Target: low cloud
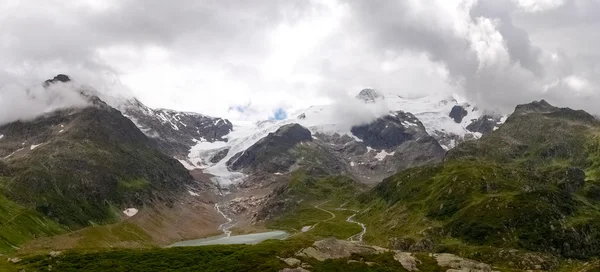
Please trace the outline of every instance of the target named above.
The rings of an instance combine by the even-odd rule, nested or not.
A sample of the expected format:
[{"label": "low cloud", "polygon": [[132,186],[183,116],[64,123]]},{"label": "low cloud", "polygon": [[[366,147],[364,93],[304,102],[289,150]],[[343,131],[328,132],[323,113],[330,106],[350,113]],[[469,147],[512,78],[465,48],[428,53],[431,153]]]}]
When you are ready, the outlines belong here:
[{"label": "low cloud", "polygon": [[27,88],[19,85],[7,85],[0,87],[0,124],[4,124],[18,120],[26,121],[36,117],[62,108],[79,107],[84,107],[89,105],[88,101],[81,95],[73,83],[56,83],[45,88],[40,85]]},{"label": "low cloud", "polygon": [[[249,4],[245,1],[178,1],[174,3],[155,0],[106,0],[70,4],[54,1],[33,4],[26,1],[11,1],[0,8],[0,85],[14,83],[30,86],[58,73],[65,73],[113,97],[134,95],[149,106],[171,108],[233,118],[252,120],[266,119],[279,107],[290,113],[315,105],[337,103],[344,112],[343,103],[338,102],[366,87],[410,98],[439,93],[457,93],[483,108],[509,114],[516,104],[545,99],[558,105],[580,108],[596,113],[600,81],[600,56],[595,45],[600,44],[600,2],[587,0],[432,0],[426,4],[417,0],[395,1],[324,0],[264,1]],[[252,100],[252,107],[243,113],[228,111],[230,105],[244,105]]]}]

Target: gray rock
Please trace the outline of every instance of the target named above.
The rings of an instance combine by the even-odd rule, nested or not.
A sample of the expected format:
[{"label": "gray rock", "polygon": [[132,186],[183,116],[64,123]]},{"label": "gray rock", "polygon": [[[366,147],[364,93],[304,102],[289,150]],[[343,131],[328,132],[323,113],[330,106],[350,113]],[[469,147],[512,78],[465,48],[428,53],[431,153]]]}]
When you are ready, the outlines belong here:
[{"label": "gray rock", "polygon": [[385,250],[354,242],[334,239],[335,238],[331,238],[315,242],[312,247],[306,248],[295,254],[300,257],[304,257],[313,258],[322,261],[329,259],[349,258],[353,254],[377,254],[385,252]]},{"label": "gray rock", "polygon": [[236,171],[243,169],[260,170],[268,173],[285,172],[297,161],[297,158],[288,152],[291,149],[301,142],[307,142],[312,141],[312,136],[310,131],[298,124],[291,124],[280,127],[276,132],[270,134],[253,145],[246,150],[237,154],[226,163],[231,169]]},{"label": "gray rock", "polygon": [[70,80],[72,79],[68,76],[63,74],[58,74],[58,75],[53,78],[54,79],[49,79],[44,82],[43,85],[46,88],[53,84],[61,82],[64,83],[72,81]]},{"label": "gray rock", "polygon": [[401,252],[397,251],[394,255],[394,259],[399,262],[401,263],[401,264],[406,270],[411,271],[418,271],[417,265],[421,263],[418,259],[413,256],[412,253],[405,252]]},{"label": "gray rock", "polygon": [[418,252],[434,252],[436,248],[436,245],[432,240],[425,238],[410,246],[409,251]]},{"label": "gray rock", "polygon": [[400,111],[393,114],[384,116],[377,119],[369,124],[354,127],[350,130],[354,135],[363,141],[366,145],[376,149],[390,149],[398,146],[405,142],[418,139],[422,137],[428,136],[426,129],[423,125],[414,115]]},{"label": "gray rock", "polygon": [[452,268],[446,271],[467,272],[491,272],[492,270],[491,266],[487,264],[482,263],[468,259],[462,258],[452,254],[444,253],[439,254],[433,254],[433,256],[436,260],[439,266],[444,267],[448,267]]},{"label": "gray rock", "polygon": [[409,251],[410,247],[416,243],[415,239],[409,238],[392,238],[389,243],[390,247],[395,250],[405,251]]},{"label": "gray rock", "polygon": [[484,115],[470,123],[467,127],[466,127],[468,131],[480,133],[484,135],[491,133],[498,125],[499,127],[500,119],[500,118],[489,115]]},{"label": "gray rock", "polygon": [[452,108],[450,114],[449,112],[449,117],[453,118],[453,120],[457,123],[461,123],[463,119],[468,113],[464,108],[463,106],[457,105]]},{"label": "gray rock", "polygon": [[302,261],[295,258],[287,258],[282,260],[288,265],[292,267],[296,267],[301,265],[302,263]]},{"label": "gray rock", "polygon": [[229,151],[229,148],[228,148],[221,150],[216,153],[211,157],[210,162],[215,163],[217,163],[226,157]]},{"label": "gray rock", "polygon": [[396,169],[405,169],[422,165],[441,162],[444,157],[446,152],[432,136],[424,136],[414,141],[409,141],[402,144],[395,150],[394,161]]}]

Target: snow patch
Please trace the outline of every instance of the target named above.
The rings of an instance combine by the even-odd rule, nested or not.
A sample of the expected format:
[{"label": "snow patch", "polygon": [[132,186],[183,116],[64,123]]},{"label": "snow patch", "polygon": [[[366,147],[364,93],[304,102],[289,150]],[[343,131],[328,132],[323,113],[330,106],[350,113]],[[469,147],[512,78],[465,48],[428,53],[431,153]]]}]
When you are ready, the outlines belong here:
[{"label": "snow patch", "polygon": [[188,170],[193,170],[198,168],[191,164],[186,160],[182,160],[178,159],[179,162]]},{"label": "snow patch", "polygon": [[188,193],[192,196],[198,196],[200,195],[192,191],[188,191]]},{"label": "snow patch", "polygon": [[58,132],[60,133],[64,132],[64,129],[62,129]]},{"label": "snow patch", "polygon": [[25,148],[21,148],[17,150],[8,155],[9,156],[4,157],[4,159],[6,159],[10,157],[16,153],[24,149]]},{"label": "snow patch", "polygon": [[364,141],[353,134],[351,132],[350,135],[356,142],[362,142]]},{"label": "snow patch", "polygon": [[418,125],[417,124],[405,121],[402,121],[401,123],[404,127],[408,128],[409,127],[418,127]]},{"label": "snow patch", "polygon": [[129,208],[123,211],[123,212],[126,216],[130,217],[134,216],[138,213],[138,209],[134,208]]},{"label": "snow patch", "polygon": [[43,144],[39,144],[37,145],[33,144],[30,146],[30,150],[33,150]]},{"label": "snow patch", "polygon": [[353,168],[356,164],[354,163],[356,162],[351,161],[350,164]]},{"label": "snow patch", "polygon": [[504,117],[500,117],[502,118],[500,119],[498,124],[504,124],[506,121],[508,117],[506,116],[502,116]]},{"label": "snow patch", "polygon": [[384,150],[382,150],[377,154],[376,153],[375,158],[379,160],[380,161],[381,161],[387,157],[388,156],[392,156],[396,153],[394,152],[388,153]]},{"label": "snow patch", "polygon": [[5,136],[2,134],[0,134],[0,139],[3,139]]}]

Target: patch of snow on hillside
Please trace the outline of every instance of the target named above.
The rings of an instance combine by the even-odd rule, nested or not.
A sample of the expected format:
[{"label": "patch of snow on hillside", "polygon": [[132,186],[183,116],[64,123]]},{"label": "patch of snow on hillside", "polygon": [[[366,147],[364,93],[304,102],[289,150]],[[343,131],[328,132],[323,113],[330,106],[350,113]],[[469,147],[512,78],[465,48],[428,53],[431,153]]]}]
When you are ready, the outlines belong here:
[{"label": "patch of snow on hillside", "polygon": [[192,191],[188,191],[188,193],[192,196],[198,196],[200,195]]},{"label": "patch of snow on hillside", "polygon": [[4,138],[5,136],[2,134],[0,134],[0,140]]},{"label": "patch of snow on hillside", "polygon": [[42,144],[34,145],[36,144],[32,144],[30,147],[30,150],[33,150],[41,145]]},{"label": "patch of snow on hillside", "polygon": [[379,160],[380,161],[381,161],[387,157],[388,156],[392,156],[396,153],[394,152],[388,153],[384,150],[382,150],[377,154],[376,153],[375,158]]},{"label": "patch of snow on hillside", "polygon": [[17,150],[8,155],[9,156],[4,157],[4,159],[6,159],[10,157],[16,153],[23,150],[25,148],[21,148]]},{"label": "patch of snow on hillside", "polygon": [[178,161],[188,170],[192,170],[200,168],[193,165],[186,160],[182,160],[178,159]]},{"label": "patch of snow on hillside", "polygon": [[134,216],[138,213],[138,209],[134,208],[129,208],[123,211],[123,212],[126,216],[130,217]]},{"label": "patch of snow on hillside", "polygon": [[506,121],[508,117],[507,116],[503,116],[503,118],[502,116],[498,124],[504,124]]}]

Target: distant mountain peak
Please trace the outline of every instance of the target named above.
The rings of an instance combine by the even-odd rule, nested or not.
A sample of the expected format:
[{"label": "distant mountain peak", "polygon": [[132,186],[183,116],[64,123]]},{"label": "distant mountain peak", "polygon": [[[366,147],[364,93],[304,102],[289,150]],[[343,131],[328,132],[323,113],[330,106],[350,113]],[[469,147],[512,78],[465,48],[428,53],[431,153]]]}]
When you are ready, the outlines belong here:
[{"label": "distant mountain peak", "polygon": [[543,99],[539,101],[534,101],[530,103],[517,105],[514,112],[516,114],[524,114],[532,112],[546,112],[553,111],[559,108],[553,106]]},{"label": "distant mountain peak", "polygon": [[372,89],[366,88],[359,92],[359,94],[355,97],[358,99],[362,100],[366,103],[375,103],[377,99],[378,100],[382,100],[385,99],[385,96],[374,89]]},{"label": "distant mountain peak", "polygon": [[44,81],[43,86],[46,87],[47,87],[52,84],[60,82],[64,83],[72,81],[70,77],[68,75],[62,74],[58,74],[58,75],[51,79]]}]

